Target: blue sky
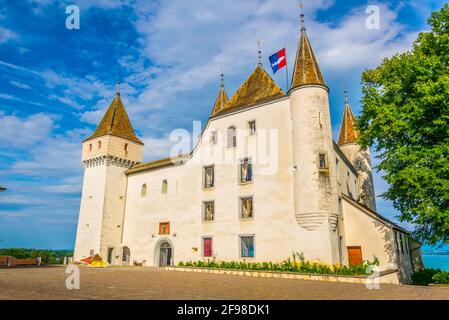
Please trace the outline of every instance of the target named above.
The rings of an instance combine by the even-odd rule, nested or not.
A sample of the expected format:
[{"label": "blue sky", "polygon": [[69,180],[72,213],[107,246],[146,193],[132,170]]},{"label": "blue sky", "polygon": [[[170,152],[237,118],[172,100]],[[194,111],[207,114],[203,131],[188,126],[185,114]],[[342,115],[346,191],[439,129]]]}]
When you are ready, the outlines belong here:
[{"label": "blue sky", "polygon": [[[137,0],[75,0],[70,2],[47,0],[0,0],[0,135],[2,142],[0,149],[0,185],[8,187],[8,192],[0,194],[0,247],[74,248],[82,180],[81,141],[93,131],[114,95],[115,82],[120,79],[122,83],[122,97],[135,129],[145,143],[145,161],[168,155],[170,147],[169,134],[175,128],[192,129],[192,120],[206,122],[218,90],[220,69],[224,68],[226,88],[230,96],[257,65],[257,40],[261,41],[265,68],[269,70],[268,56],[286,44],[291,73],[299,34],[298,0],[220,0],[167,0],[159,1]],[[426,21],[431,11],[440,8],[445,1],[361,1],[305,0],[305,10],[308,33],[327,83],[331,90],[331,108],[334,137],[338,134],[344,103],[344,89],[349,91],[354,112],[360,112],[360,73],[366,68],[376,66],[384,57],[410,49],[419,32],[427,29]],[[381,27],[378,31],[365,29],[367,4],[377,4],[381,9]],[[80,30],[67,30],[65,9],[70,3],[80,6],[81,21]],[[392,220],[396,214],[390,203],[379,199],[378,210]],[[380,174],[376,174],[376,191],[379,195],[387,187]],[[285,89],[285,73],[280,72],[272,78]]]}]

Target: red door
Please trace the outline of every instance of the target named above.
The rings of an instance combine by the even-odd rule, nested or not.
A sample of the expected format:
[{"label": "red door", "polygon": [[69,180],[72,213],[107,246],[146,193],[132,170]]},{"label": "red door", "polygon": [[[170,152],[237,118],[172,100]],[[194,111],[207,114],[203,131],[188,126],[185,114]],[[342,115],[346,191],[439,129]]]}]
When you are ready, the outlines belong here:
[{"label": "red door", "polygon": [[348,254],[349,264],[352,265],[356,266],[361,265],[363,264],[362,255],[362,251],[360,246],[354,246],[350,247],[347,247],[348,251]]},{"label": "red door", "polygon": [[203,241],[203,256],[206,257],[212,257],[212,238],[204,238]]}]

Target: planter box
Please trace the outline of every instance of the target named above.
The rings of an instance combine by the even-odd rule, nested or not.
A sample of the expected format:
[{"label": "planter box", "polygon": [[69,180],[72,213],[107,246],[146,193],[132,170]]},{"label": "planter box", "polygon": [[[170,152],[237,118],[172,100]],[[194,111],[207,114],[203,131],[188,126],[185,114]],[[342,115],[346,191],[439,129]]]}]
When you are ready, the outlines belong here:
[{"label": "planter box", "polygon": [[312,280],[316,281],[339,282],[365,284],[369,283],[392,284],[399,284],[398,270],[392,270],[380,272],[378,277],[362,276],[338,275],[332,275],[310,274],[302,273],[284,272],[262,271],[243,270],[221,269],[213,269],[193,267],[165,267],[165,270],[173,271],[209,273],[256,277],[275,278],[291,279]]}]

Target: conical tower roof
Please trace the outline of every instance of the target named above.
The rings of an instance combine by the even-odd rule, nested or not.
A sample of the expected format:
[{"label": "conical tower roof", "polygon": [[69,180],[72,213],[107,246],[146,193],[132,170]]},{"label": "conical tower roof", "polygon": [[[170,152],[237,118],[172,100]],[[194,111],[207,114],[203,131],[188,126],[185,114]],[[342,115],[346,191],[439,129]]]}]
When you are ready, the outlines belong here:
[{"label": "conical tower roof", "polygon": [[356,143],[359,136],[359,134],[355,117],[350,107],[348,99],[346,99],[345,107],[339,139],[338,144],[341,145],[349,143]]},{"label": "conical tower roof", "polygon": [[304,26],[304,19],[302,14],[302,23],[301,34],[297,52],[292,82],[291,89],[306,85],[321,85],[325,86],[325,83],[323,77],[316,59]]},{"label": "conical tower roof", "polygon": [[224,109],[227,104],[229,100],[224,86],[223,75],[222,76],[222,77],[220,89],[216,99],[215,102],[212,113],[212,117],[213,116],[224,110]]},{"label": "conical tower roof", "polygon": [[114,98],[114,99],[104,115],[97,128],[93,134],[88,138],[85,141],[93,139],[102,136],[110,134],[119,137],[141,144],[143,143],[136,135],[133,128],[119,94],[118,92]]},{"label": "conical tower roof", "polygon": [[225,111],[265,101],[277,97],[283,96],[285,94],[282,90],[268,74],[260,64],[259,64],[249,77],[239,88],[228,102],[224,109]]}]

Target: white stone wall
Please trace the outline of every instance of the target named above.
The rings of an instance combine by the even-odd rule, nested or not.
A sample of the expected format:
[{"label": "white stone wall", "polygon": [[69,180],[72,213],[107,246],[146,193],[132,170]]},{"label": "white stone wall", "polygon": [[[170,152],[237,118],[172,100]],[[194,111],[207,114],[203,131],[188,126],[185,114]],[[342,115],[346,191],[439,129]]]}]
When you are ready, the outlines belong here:
[{"label": "white stone wall", "polygon": [[[185,165],[162,168],[129,175],[123,244],[131,249],[131,261],[146,261],[146,265],[153,265],[157,259],[154,255],[160,240],[167,237],[174,247],[174,262],[202,259],[201,241],[204,236],[212,236],[214,254],[218,260],[239,260],[239,235],[255,235],[255,258],[245,260],[264,261],[281,261],[292,256],[292,252],[303,252],[307,259],[329,262],[329,225],[326,221],[312,232],[300,226],[295,219],[291,144],[292,132],[289,99],[281,99],[280,101],[242,112],[212,120],[204,132],[202,140],[192,156]],[[278,169],[270,174],[266,174],[267,166],[254,162],[254,183],[241,186],[238,181],[238,166],[236,160],[231,164],[222,164],[214,162],[213,155],[218,154],[221,146],[210,146],[210,133],[216,130],[222,135],[226,136],[226,129],[231,126],[243,129],[248,127],[247,121],[256,120],[257,136],[238,137],[237,148],[225,149],[225,154],[228,159],[239,159],[244,156],[257,157],[257,141],[264,129],[277,129],[278,141]],[[239,200],[240,196],[254,196],[254,216],[252,220],[245,221],[239,220]],[[215,164],[215,188],[211,190],[204,190],[202,185],[203,165]],[[215,200],[215,222],[202,222],[202,202]],[[171,232],[168,237],[158,235],[159,222],[171,222]],[[169,183],[169,192],[165,195],[161,195],[161,184],[165,178]],[[144,183],[148,185],[148,195],[141,198],[141,188]],[[200,161],[201,154],[212,155]],[[245,149],[240,157],[236,155],[240,149]],[[248,148],[240,148],[247,142]]]}]

